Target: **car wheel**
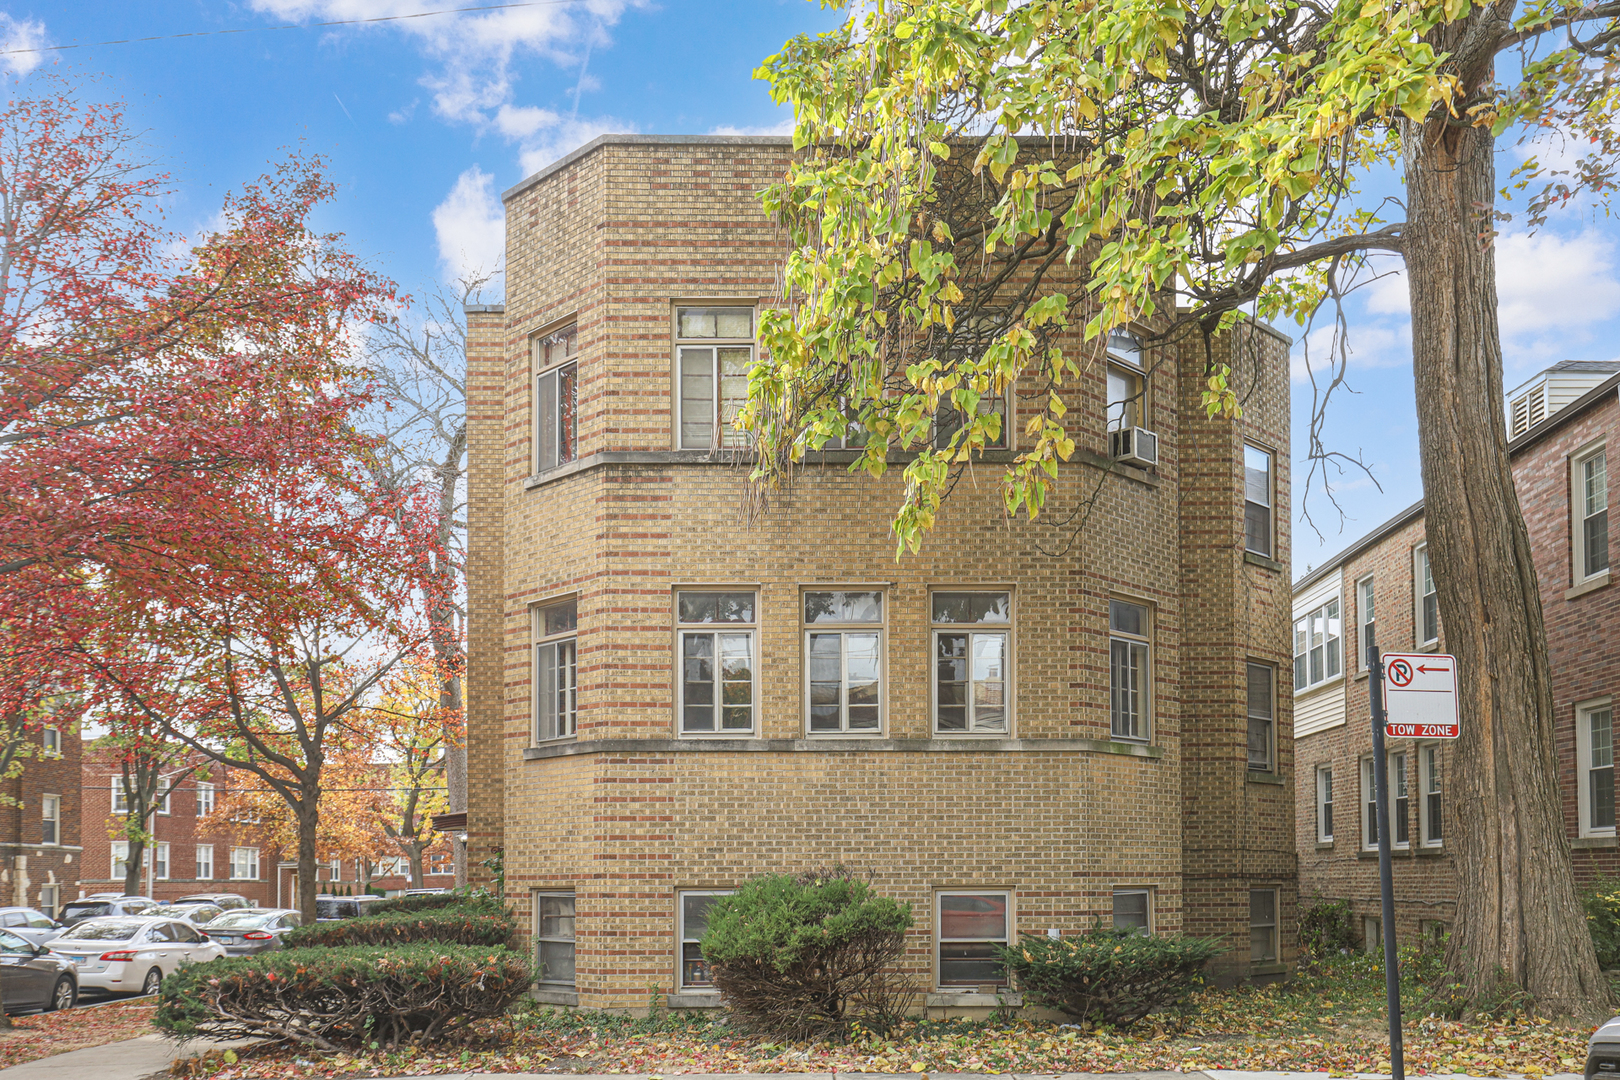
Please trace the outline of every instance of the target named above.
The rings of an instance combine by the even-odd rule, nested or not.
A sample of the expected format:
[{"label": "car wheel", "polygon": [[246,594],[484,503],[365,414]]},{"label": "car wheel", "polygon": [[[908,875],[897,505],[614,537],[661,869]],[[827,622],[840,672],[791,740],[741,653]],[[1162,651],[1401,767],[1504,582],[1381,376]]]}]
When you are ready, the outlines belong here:
[{"label": "car wheel", "polygon": [[73,980],[69,977],[64,975],[57,980],[47,1007],[47,1011],[67,1010],[73,1008],[76,1003],[77,989]]},{"label": "car wheel", "polygon": [[160,968],[153,968],[147,974],[143,983],[141,993],[148,996],[158,994],[163,977]]}]

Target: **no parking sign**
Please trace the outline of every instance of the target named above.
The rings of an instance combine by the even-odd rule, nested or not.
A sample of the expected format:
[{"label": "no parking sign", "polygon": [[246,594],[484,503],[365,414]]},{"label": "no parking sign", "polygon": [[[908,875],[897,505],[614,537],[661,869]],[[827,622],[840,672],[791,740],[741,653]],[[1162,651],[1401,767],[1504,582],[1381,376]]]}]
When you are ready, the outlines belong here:
[{"label": "no parking sign", "polygon": [[1385,736],[1391,738],[1452,739],[1459,738],[1460,728],[1456,692],[1456,659],[1450,655],[1426,653],[1384,653],[1382,657],[1385,667]]}]

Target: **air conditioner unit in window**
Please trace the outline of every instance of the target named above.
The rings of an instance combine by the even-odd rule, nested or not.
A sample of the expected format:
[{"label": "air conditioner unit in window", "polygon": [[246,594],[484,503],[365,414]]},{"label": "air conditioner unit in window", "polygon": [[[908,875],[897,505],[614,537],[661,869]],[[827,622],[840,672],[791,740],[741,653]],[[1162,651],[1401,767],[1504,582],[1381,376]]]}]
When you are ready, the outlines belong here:
[{"label": "air conditioner unit in window", "polygon": [[1125,427],[1110,432],[1110,455],[1113,459],[1126,463],[1141,466],[1156,466],[1158,461],[1157,436],[1154,432],[1136,427]]}]

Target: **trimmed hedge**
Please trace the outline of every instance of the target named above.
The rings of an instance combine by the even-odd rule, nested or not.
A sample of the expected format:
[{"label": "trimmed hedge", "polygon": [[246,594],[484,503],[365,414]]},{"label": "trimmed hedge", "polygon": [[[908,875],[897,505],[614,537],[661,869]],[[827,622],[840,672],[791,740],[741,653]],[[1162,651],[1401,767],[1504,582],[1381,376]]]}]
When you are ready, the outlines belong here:
[{"label": "trimmed hedge", "polygon": [[485,907],[500,911],[503,907],[496,898],[483,889],[465,889],[441,893],[401,896],[377,901],[371,904],[365,916],[394,913],[424,911],[456,906]]},{"label": "trimmed hedge", "polygon": [[505,947],[510,945],[516,929],[515,920],[499,907],[463,905],[416,912],[369,913],[360,917],[319,922],[288,931],[282,940],[287,948],[354,946],[388,946],[424,942],[485,947]]},{"label": "trimmed hedge", "polygon": [[1026,1003],[1049,1006],[1091,1023],[1126,1026],[1151,1013],[1181,1005],[1203,982],[1202,967],[1226,948],[1221,940],[1186,936],[1155,936],[1128,929],[1099,928],[1083,934],[1061,938],[1027,935],[1019,944],[999,949],[1000,957],[1026,997]]},{"label": "trimmed hedge", "polygon": [[328,1051],[376,1045],[443,1041],[475,1021],[503,1016],[512,1003],[528,992],[532,975],[527,958],[512,950],[418,944],[392,948],[292,949],[184,966],[165,979],[153,1024],[173,1038],[241,1038],[296,1042]]}]

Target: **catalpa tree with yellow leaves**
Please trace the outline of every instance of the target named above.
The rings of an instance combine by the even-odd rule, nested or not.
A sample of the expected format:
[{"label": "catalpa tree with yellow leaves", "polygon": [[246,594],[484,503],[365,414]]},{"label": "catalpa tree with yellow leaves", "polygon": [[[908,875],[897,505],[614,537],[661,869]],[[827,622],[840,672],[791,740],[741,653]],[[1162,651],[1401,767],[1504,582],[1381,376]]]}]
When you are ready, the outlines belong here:
[{"label": "catalpa tree with yellow leaves", "polygon": [[[795,112],[796,162],[764,199],[791,234],[786,306],[761,318],[764,346],[741,418],[761,451],[754,478],[765,489],[786,479],[804,453],[837,438],[866,448],[853,468],[881,476],[891,447],[911,451],[894,528],[901,549],[918,547],[974,453],[999,439],[1002,414],[983,405],[1017,384],[1031,418],[1000,484],[1008,514],[1039,515],[1077,446],[1061,393],[1098,356],[1110,330],[1129,326],[1151,351],[1233,328],[1242,317],[1309,319],[1374,252],[1404,258],[1409,290],[1429,551],[1450,646],[1460,659],[1463,733],[1449,790],[1459,902],[1447,959],[1466,1000],[1494,999],[1505,986],[1557,1012],[1586,1014],[1610,1002],[1577,901],[1557,787],[1546,642],[1528,536],[1508,471],[1494,267],[1498,140],[1553,133],[1590,148],[1562,174],[1531,164],[1512,179],[1537,224],[1556,203],[1608,195],[1615,175],[1614,78],[1620,3],[1319,0],[871,0],[837,31],[792,40],[758,72]],[[1212,416],[1241,411],[1228,371],[1208,351],[1206,406]],[[1399,200],[1362,200],[1357,186],[1387,167],[1405,186]],[[942,404],[962,420],[947,441],[933,434]],[[1312,435],[1312,459],[1329,456]]]}]

